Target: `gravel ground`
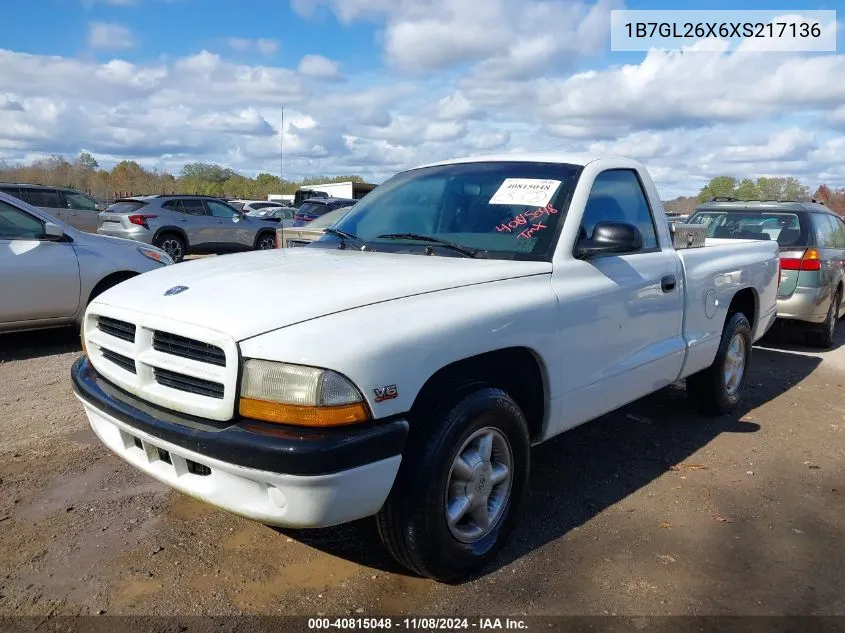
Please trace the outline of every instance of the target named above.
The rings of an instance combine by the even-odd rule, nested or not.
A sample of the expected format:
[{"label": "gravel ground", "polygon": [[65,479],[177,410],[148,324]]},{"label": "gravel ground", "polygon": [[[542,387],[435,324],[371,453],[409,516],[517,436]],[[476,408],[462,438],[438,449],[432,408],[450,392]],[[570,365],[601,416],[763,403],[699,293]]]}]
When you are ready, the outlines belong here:
[{"label": "gravel ground", "polygon": [[783,335],[756,348],[746,407],[736,415],[707,420],[689,412],[682,388],[671,387],[538,447],[533,456],[531,489],[514,539],[490,569],[475,581],[452,587],[405,575],[381,550],[370,521],[319,531],[278,531],[201,504],[141,475],[99,445],[69,387],[69,367],[80,352],[76,333],[66,331],[0,336],[0,580],[0,615],[144,614],[149,615],[234,614],[333,614],[544,615],[571,614],[845,615],[845,403],[845,346],[822,353],[810,352]]}]

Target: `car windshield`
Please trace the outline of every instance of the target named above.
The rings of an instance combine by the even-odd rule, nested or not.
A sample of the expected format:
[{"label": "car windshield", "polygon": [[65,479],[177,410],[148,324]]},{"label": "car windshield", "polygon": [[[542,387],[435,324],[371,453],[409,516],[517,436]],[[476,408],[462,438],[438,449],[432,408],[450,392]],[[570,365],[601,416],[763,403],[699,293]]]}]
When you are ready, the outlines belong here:
[{"label": "car windshield", "polygon": [[432,243],[418,241],[401,243],[401,238],[378,238],[387,234],[411,234],[434,237],[471,249],[484,250],[487,257],[510,259],[549,259],[582,167],[568,164],[510,161],[492,162],[471,162],[415,169],[396,175],[361,199],[335,227],[359,237],[379,250],[413,250],[449,254]]},{"label": "car windshield", "polygon": [[701,211],[694,214],[687,222],[694,224],[705,224],[707,237],[749,239],[777,241],[780,246],[791,246],[806,245],[808,232],[803,230],[798,214],[770,211],[730,211]]}]

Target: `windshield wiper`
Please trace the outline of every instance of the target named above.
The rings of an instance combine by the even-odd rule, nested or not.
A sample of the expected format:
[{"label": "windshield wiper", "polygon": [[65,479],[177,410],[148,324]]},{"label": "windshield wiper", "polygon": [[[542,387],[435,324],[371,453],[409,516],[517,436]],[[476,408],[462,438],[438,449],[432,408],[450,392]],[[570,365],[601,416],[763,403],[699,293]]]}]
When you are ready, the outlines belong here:
[{"label": "windshield wiper", "polygon": [[369,249],[365,241],[356,235],[339,229],[329,227],[324,230],[325,233],[336,236],[341,239],[341,243],[344,247],[347,242],[355,242],[360,246],[360,250],[365,251]]},{"label": "windshield wiper", "polygon": [[463,246],[449,241],[434,237],[413,233],[389,233],[376,236],[380,239],[403,239],[427,242],[451,249],[468,257],[477,257],[481,250]]}]

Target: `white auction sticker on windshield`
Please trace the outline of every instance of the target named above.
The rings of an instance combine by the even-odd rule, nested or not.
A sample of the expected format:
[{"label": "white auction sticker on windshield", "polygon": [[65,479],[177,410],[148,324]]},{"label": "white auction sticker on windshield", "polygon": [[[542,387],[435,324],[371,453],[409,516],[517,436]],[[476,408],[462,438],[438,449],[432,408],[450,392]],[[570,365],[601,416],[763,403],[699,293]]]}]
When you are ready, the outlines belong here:
[{"label": "white auction sticker on windshield", "polygon": [[547,205],[560,186],[561,181],[557,180],[543,179],[513,178],[507,178],[488,202],[491,204],[541,206]]}]

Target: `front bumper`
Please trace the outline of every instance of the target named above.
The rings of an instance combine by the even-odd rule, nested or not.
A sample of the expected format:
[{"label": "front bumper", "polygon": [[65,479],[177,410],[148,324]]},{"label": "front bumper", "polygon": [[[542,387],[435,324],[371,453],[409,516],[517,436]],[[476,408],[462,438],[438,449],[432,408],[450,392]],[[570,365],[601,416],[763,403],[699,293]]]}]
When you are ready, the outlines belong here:
[{"label": "front bumper", "polygon": [[777,318],[801,321],[812,323],[823,323],[829,310],[832,298],[829,288],[799,287],[788,297],[777,299]]},{"label": "front bumper", "polygon": [[310,429],[241,420],[223,423],[175,414],[139,400],[103,380],[84,356],[75,362],[72,369],[73,389],[84,407],[94,431],[103,443],[132,465],[159,480],[191,496],[231,512],[268,524],[285,527],[322,527],[350,521],[375,514],[388,496],[400,464],[409,424],[404,420],[344,429]]}]

